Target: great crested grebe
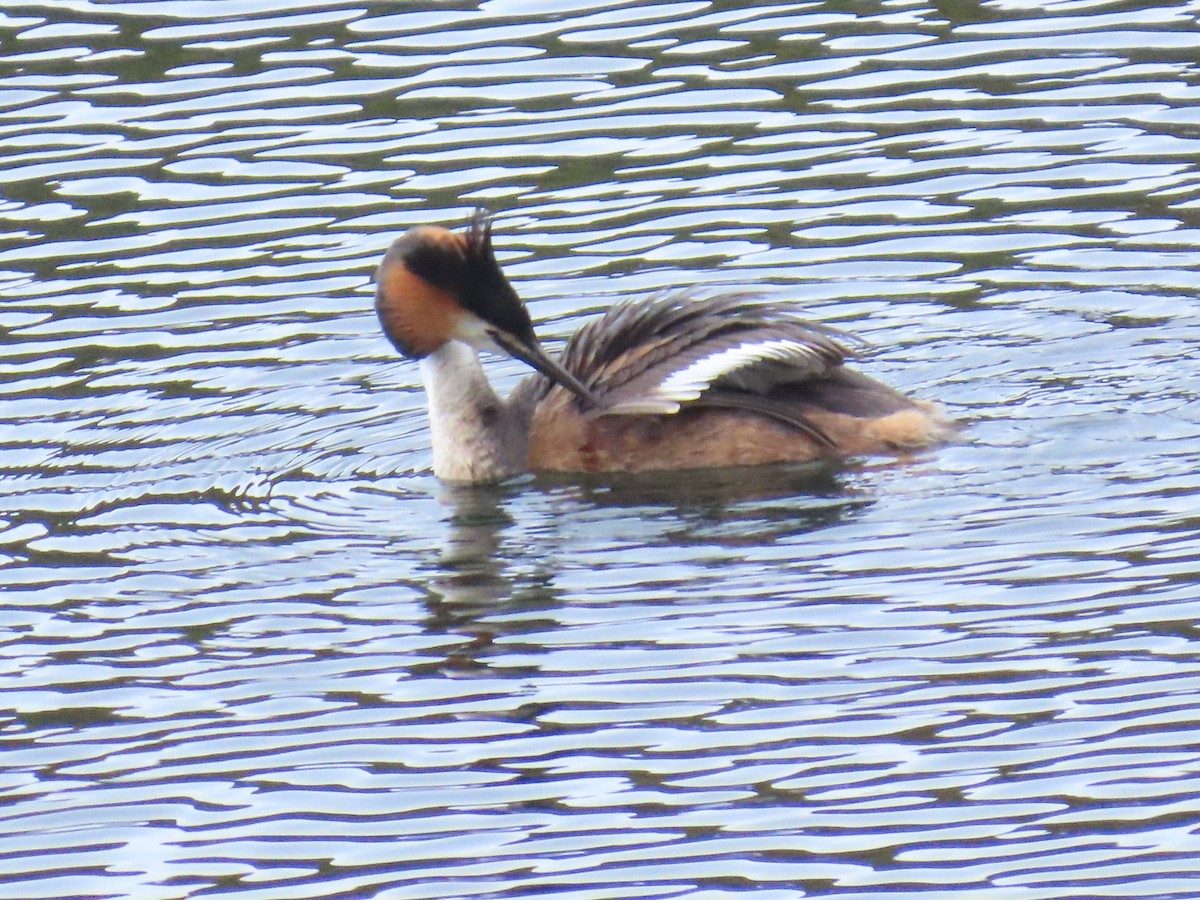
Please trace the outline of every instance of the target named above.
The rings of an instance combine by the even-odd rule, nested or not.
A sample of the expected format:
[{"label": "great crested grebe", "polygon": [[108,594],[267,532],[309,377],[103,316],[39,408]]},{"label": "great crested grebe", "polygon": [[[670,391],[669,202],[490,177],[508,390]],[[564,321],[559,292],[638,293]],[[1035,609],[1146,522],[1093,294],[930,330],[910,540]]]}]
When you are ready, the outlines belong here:
[{"label": "great crested grebe", "polygon": [[[844,365],[856,339],[842,331],[801,319],[783,304],[759,302],[744,294],[695,297],[677,293],[618,303],[570,337],[559,363],[542,351],[527,310],[501,270],[492,250],[490,218],[480,209],[464,234],[433,226],[417,226],[392,243],[376,274],[376,308],[384,333],[404,356],[419,359],[429,403],[435,475],[448,481],[493,482],[527,471],[609,472],[737,466],[832,459],[865,454],[896,454],[928,447],[947,439],[953,431],[935,404],[914,400]],[[504,401],[491,389],[477,354],[482,350],[511,356],[536,368]]]}]

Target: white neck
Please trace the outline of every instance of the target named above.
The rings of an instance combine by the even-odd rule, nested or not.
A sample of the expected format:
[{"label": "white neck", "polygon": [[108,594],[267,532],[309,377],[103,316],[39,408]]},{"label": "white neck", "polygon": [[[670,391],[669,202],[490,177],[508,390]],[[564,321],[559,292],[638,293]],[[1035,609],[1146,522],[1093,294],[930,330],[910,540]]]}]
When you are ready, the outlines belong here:
[{"label": "white neck", "polygon": [[420,366],[428,399],[435,475],[444,480],[471,482],[499,481],[527,470],[528,440],[528,422],[495,394],[487,380],[475,349],[460,341],[451,341],[421,360]]}]

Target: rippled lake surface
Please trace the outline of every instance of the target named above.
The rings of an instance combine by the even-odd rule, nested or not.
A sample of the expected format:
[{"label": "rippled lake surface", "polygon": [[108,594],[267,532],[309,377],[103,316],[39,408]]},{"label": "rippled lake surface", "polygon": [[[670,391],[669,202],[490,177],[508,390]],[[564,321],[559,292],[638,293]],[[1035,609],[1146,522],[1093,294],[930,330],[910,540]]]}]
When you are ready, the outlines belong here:
[{"label": "rippled lake surface", "polygon": [[[1200,405],[1200,169],[1200,4],[1002,1],[978,4],[491,1],[480,3],[0,2],[0,898],[518,898],[928,897],[1200,897]],[[551,347],[614,299],[680,286],[758,290],[870,339],[867,372],[948,407],[966,426],[962,442],[907,462],[605,481],[529,479],[486,490],[451,489],[432,478],[420,374],[377,333],[370,275],[387,243],[415,223],[462,224],[478,204],[494,209],[497,248]],[[520,365],[494,360],[493,379],[511,387]]]}]

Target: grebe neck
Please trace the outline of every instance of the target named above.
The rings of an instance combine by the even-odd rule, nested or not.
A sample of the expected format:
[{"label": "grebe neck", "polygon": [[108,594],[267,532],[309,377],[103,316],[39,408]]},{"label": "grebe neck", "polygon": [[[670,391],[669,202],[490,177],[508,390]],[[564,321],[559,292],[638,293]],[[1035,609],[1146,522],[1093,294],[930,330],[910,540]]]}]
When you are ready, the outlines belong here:
[{"label": "grebe neck", "polygon": [[420,367],[428,399],[434,471],[442,480],[468,482],[494,482],[527,471],[529,416],[497,396],[488,382],[476,350],[461,341],[451,341],[421,360]]}]

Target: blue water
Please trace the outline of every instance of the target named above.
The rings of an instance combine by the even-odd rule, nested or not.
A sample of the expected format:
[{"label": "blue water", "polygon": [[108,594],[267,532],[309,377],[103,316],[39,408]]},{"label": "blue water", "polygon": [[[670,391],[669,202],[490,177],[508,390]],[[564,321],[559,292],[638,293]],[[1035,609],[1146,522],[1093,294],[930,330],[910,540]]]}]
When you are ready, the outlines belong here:
[{"label": "blue water", "polygon": [[[928,897],[1200,897],[1198,466],[1200,191],[1196,5],[999,2],[937,9],[910,3],[486,2],[473,6],[59,1],[0,5],[0,898],[521,898]],[[871,340],[862,369],[916,396],[942,401],[964,426],[962,441],[911,461],[632,479],[535,478],[472,491],[434,480],[420,375],[377,331],[370,274],[390,240],[416,223],[464,224],[477,204],[492,208],[499,255],[550,348],[614,299],[682,286],[755,290]],[[523,374],[519,363],[489,360],[489,374],[506,389]]]}]

